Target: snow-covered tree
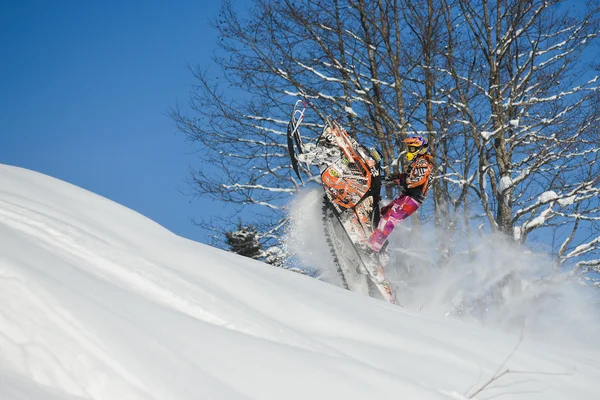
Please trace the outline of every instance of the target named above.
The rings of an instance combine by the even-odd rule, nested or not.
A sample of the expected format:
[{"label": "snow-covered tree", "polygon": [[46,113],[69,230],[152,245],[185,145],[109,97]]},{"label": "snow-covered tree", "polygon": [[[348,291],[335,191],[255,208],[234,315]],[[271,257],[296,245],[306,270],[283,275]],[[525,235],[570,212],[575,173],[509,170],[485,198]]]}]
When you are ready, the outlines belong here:
[{"label": "snow-covered tree", "polygon": [[456,46],[447,52],[445,70],[452,78],[445,89],[448,104],[456,109],[458,117],[444,134],[462,136],[468,145],[460,162],[465,168],[443,178],[469,188],[479,203],[468,216],[479,210],[493,230],[504,232],[523,242],[537,230],[547,237],[552,229],[554,252],[560,264],[581,256],[585,265],[599,263],[600,184],[599,143],[597,102],[599,90],[598,76],[584,60],[598,51],[589,45],[597,45],[599,9],[597,3],[578,16],[559,7],[561,1],[476,1],[458,0],[455,8],[447,7],[446,24]]},{"label": "snow-covered tree", "polygon": [[[201,66],[193,69],[196,83],[191,94],[190,113],[177,109],[172,114],[180,131],[191,141],[199,144],[203,167],[192,175],[193,188],[200,194],[235,206],[231,210],[254,210],[262,236],[276,240],[286,223],[285,204],[301,185],[291,173],[286,148],[285,129],[292,104],[301,97],[308,105],[305,135],[318,134],[325,116],[333,115],[364,144],[380,147],[388,167],[401,151],[398,144],[410,132],[427,132],[438,167],[431,201],[420,210],[422,217],[434,216],[444,244],[453,230],[469,231],[475,224],[505,233],[520,242],[541,238],[552,248],[558,264],[573,264],[578,272],[597,267],[599,260],[600,186],[599,182],[598,77],[585,61],[598,43],[598,6],[596,1],[578,14],[560,6],[563,2],[555,0],[422,0],[384,0],[373,2],[362,0],[256,0],[246,12],[238,14],[231,1],[225,0],[215,23],[221,43],[213,61],[220,69],[218,75]],[[449,246],[439,246],[440,252],[452,251]]]},{"label": "snow-covered tree", "polygon": [[249,258],[258,259],[263,255],[264,251],[258,239],[258,233],[255,227],[251,226],[246,226],[239,222],[236,230],[225,233],[227,247],[229,246],[230,251]]},{"label": "snow-covered tree", "polygon": [[289,265],[286,262],[289,256],[280,246],[271,246],[264,250],[261,242],[265,239],[258,231],[257,227],[253,225],[244,225],[239,221],[236,230],[225,232],[225,243],[230,251],[243,256],[264,262],[273,266],[286,269],[290,271],[313,277],[318,277],[317,271],[312,270],[308,270]]}]

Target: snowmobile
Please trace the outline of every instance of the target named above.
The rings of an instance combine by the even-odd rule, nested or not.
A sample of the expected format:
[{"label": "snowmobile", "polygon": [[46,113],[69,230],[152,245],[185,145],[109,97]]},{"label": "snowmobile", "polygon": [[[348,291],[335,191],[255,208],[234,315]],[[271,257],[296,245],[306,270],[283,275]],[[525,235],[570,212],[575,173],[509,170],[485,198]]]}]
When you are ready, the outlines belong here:
[{"label": "snowmobile", "polygon": [[[366,282],[368,294],[374,297],[378,294],[384,299],[392,303],[396,301],[390,285],[384,274],[385,255],[369,251],[367,243],[379,220],[379,207],[381,183],[381,154],[374,148],[368,149],[360,144],[336,121],[330,117],[326,117],[323,131],[314,143],[304,143],[299,129],[304,117],[306,106],[300,99],[294,106],[287,129],[287,143],[293,171],[302,182],[300,163],[306,164],[309,172],[311,165],[319,167],[320,183],[324,189],[323,206],[323,224],[327,240],[344,287],[350,290],[362,291],[356,288]],[[361,280],[361,276],[367,279]]]}]

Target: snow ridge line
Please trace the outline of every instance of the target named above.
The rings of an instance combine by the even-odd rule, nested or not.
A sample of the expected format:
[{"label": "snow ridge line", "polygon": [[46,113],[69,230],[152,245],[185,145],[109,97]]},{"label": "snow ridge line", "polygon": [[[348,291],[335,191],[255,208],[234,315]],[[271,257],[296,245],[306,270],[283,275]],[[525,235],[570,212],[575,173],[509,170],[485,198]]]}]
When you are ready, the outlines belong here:
[{"label": "snow ridge line", "polygon": [[[92,234],[43,214],[21,207],[15,204],[0,200],[0,222],[5,224],[27,235],[35,237],[40,244],[53,252],[60,251],[73,260],[75,265],[83,266],[88,265],[94,268],[85,268],[89,272],[95,274],[127,290],[133,290],[154,301],[158,298],[161,303],[182,313],[211,324],[225,327],[229,322],[195,304],[191,304],[188,299],[180,296],[164,287],[167,282],[176,279],[178,285],[183,284],[190,287],[187,283],[174,275],[166,276],[159,283],[141,272],[149,268],[159,272],[163,271],[142,258],[132,256],[125,251],[111,246]],[[137,271],[129,269],[133,266]],[[91,252],[88,248],[95,249]]]},{"label": "snow ridge line", "polygon": [[[253,321],[252,315],[236,311],[226,293],[221,296],[210,292],[214,287],[205,285],[197,279],[190,283],[191,279],[175,271],[170,274],[168,266],[154,264],[139,256],[134,256],[125,249],[116,248],[93,234],[40,212],[0,199],[0,224],[4,224],[24,234],[35,238],[35,242],[52,253],[60,252],[60,257],[71,259],[73,265],[98,276],[125,290],[135,292],[153,302],[157,302],[200,321],[226,329],[258,338],[272,341],[288,346],[314,350],[311,340],[303,335],[299,335],[288,327],[276,321],[258,326]],[[337,353],[330,348],[321,350],[330,353]],[[170,290],[169,286],[176,287],[178,291]],[[202,286],[204,290],[199,292],[198,286]],[[214,312],[209,311],[208,307],[212,307]]]}]

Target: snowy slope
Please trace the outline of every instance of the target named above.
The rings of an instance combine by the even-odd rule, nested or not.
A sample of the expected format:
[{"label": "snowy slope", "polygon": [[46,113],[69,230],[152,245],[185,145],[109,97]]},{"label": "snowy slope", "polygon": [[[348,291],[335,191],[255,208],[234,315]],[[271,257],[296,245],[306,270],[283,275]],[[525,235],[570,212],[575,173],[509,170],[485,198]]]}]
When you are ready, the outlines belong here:
[{"label": "snowy slope", "polygon": [[514,350],[504,367],[512,370],[473,397],[479,399],[600,399],[600,351],[573,347],[569,343],[553,346],[524,338],[515,351],[519,337],[448,320],[432,318],[334,287],[328,284],[180,238],[150,220],[111,201],[71,185],[31,171],[0,165],[0,400],[27,399],[62,400],[83,399],[347,399],[465,399],[486,383]]}]

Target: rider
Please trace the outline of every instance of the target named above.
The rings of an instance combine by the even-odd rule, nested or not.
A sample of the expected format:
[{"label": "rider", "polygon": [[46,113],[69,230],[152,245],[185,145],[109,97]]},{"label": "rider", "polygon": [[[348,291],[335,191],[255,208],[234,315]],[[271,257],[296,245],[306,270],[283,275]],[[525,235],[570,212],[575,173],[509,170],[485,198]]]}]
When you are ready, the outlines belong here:
[{"label": "rider", "polygon": [[406,173],[395,174],[389,177],[388,180],[398,184],[400,188],[400,196],[381,209],[381,217],[377,228],[370,237],[369,242],[370,247],[374,252],[379,252],[396,225],[417,210],[424,200],[430,185],[431,179],[431,173],[433,169],[433,157],[427,153],[428,149],[428,140],[420,136],[406,138],[403,142],[407,148],[406,158],[409,163]]}]

